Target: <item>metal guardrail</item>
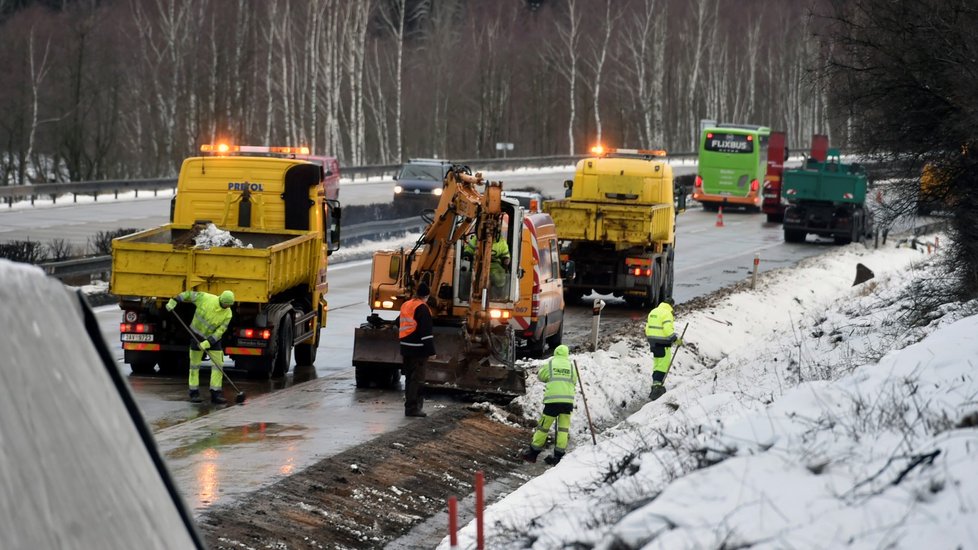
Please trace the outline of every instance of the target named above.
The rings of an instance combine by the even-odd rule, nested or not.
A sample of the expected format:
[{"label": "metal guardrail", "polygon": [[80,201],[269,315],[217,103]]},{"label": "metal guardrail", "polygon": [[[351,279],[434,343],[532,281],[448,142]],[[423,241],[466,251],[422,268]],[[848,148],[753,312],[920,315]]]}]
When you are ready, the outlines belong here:
[{"label": "metal guardrail", "polygon": [[[32,206],[37,198],[49,198],[55,202],[62,196],[72,195],[72,201],[77,202],[77,195],[92,196],[97,200],[98,195],[112,194],[117,198],[120,192],[134,191],[138,197],[139,191],[152,191],[155,195],[159,190],[175,189],[177,185],[177,178],[102,180],[96,181],[34,184],[30,185],[0,186],[0,199],[10,207],[16,202],[30,200]],[[469,166],[476,170],[485,169],[503,170],[527,167],[571,166],[586,155],[565,155],[563,156],[525,157],[457,160],[452,162]],[[392,177],[402,164],[341,167],[341,177],[350,179],[374,177]],[[697,153],[677,153],[666,158],[685,159],[697,157]]]},{"label": "metal guardrail", "polygon": [[[53,262],[47,262],[39,265],[47,274],[60,280],[76,277],[89,276],[111,272],[111,255],[93,257],[79,258]],[[352,225],[341,229],[341,237],[342,241],[358,241],[375,236],[379,236],[402,231],[409,231],[421,228],[427,224],[419,215],[408,218],[392,220],[382,220]]]}]

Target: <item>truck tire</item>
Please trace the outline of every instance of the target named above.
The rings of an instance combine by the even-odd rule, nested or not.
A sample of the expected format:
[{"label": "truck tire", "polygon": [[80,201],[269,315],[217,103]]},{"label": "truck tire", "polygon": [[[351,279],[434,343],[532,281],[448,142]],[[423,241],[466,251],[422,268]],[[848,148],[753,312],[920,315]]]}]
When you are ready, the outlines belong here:
[{"label": "truck tire", "polygon": [[768,223],[779,223],[783,221],[783,214],[775,213],[768,213],[766,219]]},{"label": "truck tire", "polygon": [[289,370],[290,364],[292,358],[294,335],[294,329],[291,314],[286,314],[279,319],[276,330],[277,351],[272,362],[271,378],[279,378],[285,376]]},{"label": "truck tire", "polygon": [[792,243],[801,243],[805,241],[806,236],[806,232],[801,230],[797,230],[785,228],[784,231],[784,238],[785,242]]},{"label": "truck tire", "polygon": [[[302,343],[295,345],[295,358],[296,366],[309,366],[314,365],[316,358],[321,335],[322,324],[317,322],[317,328],[314,334],[312,343]],[[313,309],[306,301],[302,308],[303,313],[307,313]]]},{"label": "truck tire", "polygon": [[321,328],[317,328],[312,344],[306,343],[296,344],[294,350],[296,366],[310,366],[314,365],[316,359],[320,338]]},{"label": "truck tire", "polygon": [[554,349],[562,343],[563,323],[562,319],[558,328],[557,332],[546,339],[546,342],[550,349]]},{"label": "truck tire", "polygon": [[527,340],[526,351],[527,349],[527,355],[532,358],[541,358],[545,356],[547,344],[545,338],[541,337],[540,339],[531,339]]}]

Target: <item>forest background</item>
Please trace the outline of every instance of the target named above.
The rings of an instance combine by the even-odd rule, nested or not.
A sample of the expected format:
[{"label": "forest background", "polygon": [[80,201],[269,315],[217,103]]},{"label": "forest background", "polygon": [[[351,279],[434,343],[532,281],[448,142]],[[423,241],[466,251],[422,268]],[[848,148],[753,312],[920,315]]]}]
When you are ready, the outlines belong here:
[{"label": "forest background", "polygon": [[496,142],[514,143],[510,156],[580,155],[598,141],[610,146],[693,151],[701,119],[764,125],[787,132],[790,146],[806,149],[812,132],[829,133],[837,146],[846,143],[829,124],[827,87],[818,84],[827,60],[826,46],[816,35],[810,2],[680,0],[43,0],[0,0],[0,75],[0,181],[6,184],[172,176],[200,144],[221,140],[252,144],[308,145],[316,152],[337,156],[344,165],[391,164],[411,157],[480,158],[500,157]]}]

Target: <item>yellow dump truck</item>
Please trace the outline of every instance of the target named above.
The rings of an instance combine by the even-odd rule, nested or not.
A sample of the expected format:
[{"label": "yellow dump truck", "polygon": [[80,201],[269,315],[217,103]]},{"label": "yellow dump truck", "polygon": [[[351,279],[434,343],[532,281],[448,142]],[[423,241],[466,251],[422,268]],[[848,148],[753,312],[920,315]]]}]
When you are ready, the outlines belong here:
[{"label": "yellow dump truck", "polygon": [[[201,147],[212,155],[185,159],[181,167],[169,224],[113,240],[111,292],[119,297],[123,316],[120,333],[125,359],[135,374],[164,373],[185,372],[189,364],[189,335],[163,306],[172,296],[189,289],[217,294],[230,289],[236,296],[233,319],[221,342],[225,353],[254,377],[283,376],[288,370],[294,348],[296,364],[309,366],[315,362],[321,327],[326,323],[327,255],[339,246],[340,206],[337,197],[338,169],[334,158],[310,156],[305,148],[277,147]],[[192,304],[180,304],[175,311],[188,325],[194,313]]]},{"label": "yellow dump truck", "polygon": [[[560,260],[567,270],[563,288],[567,301],[575,301],[592,291],[622,297],[631,305],[651,307],[672,296],[674,263],[676,206],[672,168],[664,161],[665,151],[603,148],[592,149],[595,155],[578,161],[574,178],[565,183],[567,195],[564,199],[544,202],[543,209],[553,218],[560,243]],[[679,193],[678,211],[685,210],[685,194]]]}]

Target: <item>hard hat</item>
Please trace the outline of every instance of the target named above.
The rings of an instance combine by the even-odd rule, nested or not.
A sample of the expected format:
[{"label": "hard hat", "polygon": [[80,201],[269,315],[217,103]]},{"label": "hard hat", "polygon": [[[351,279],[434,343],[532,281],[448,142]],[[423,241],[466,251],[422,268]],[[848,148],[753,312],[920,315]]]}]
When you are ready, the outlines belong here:
[{"label": "hard hat", "polygon": [[233,304],[235,300],[235,297],[232,291],[226,290],[220,294],[219,301],[220,305],[225,306],[229,306]]}]

